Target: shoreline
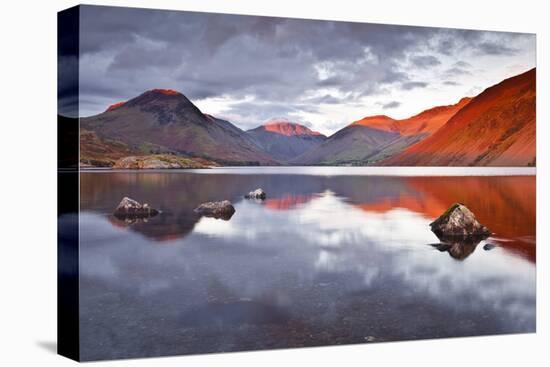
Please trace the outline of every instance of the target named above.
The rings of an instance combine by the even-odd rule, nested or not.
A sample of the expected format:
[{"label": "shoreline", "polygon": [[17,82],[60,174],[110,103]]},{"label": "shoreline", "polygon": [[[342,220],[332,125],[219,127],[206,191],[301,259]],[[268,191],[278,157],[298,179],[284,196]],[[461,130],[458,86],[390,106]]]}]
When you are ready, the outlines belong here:
[{"label": "shoreline", "polygon": [[80,168],[78,172],[89,173],[122,172],[129,173],[174,173],[181,172],[201,174],[238,174],[242,175],[261,174],[311,175],[322,176],[405,176],[412,177],[416,176],[429,177],[454,176],[536,176],[536,167],[381,167],[369,166],[361,167],[355,166],[351,167],[347,166],[220,166],[200,169],[172,169],[168,168],[160,169],[124,169],[102,168]]}]

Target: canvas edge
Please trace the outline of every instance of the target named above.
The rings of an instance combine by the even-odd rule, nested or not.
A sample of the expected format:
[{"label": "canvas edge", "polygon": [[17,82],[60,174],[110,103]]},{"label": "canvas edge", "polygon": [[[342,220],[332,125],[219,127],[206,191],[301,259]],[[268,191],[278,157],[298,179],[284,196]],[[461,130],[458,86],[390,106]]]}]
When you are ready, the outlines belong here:
[{"label": "canvas edge", "polygon": [[57,175],[57,210],[58,214],[57,253],[57,354],[80,362],[79,311],[79,125],[78,121],[79,111],[79,49],[80,5],[58,12],[57,17],[57,63],[58,67],[57,84],[58,103],[57,120],[57,160],[58,164]]}]

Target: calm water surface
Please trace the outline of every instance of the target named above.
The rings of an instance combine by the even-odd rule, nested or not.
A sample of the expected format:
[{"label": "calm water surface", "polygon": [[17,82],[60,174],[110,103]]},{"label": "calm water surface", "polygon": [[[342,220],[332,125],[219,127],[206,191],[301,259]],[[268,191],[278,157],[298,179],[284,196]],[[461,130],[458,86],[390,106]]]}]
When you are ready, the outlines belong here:
[{"label": "calm water surface", "polygon": [[[480,176],[458,177],[372,176],[358,171],[353,175],[315,168],[274,172],[251,168],[198,171],[140,172],[90,172],[81,174],[81,227],[80,282],[81,354],[85,360],[375,342],[476,335],[535,332],[535,176]],[[478,244],[454,244],[442,247],[427,225],[454,202],[463,202],[496,234]],[[163,213],[145,222],[127,223],[111,216],[113,210],[125,195],[160,209]],[[192,210],[203,201],[231,199],[237,211],[229,221],[198,217]],[[241,196],[259,186],[267,192],[269,198],[262,202],[244,200]]]}]

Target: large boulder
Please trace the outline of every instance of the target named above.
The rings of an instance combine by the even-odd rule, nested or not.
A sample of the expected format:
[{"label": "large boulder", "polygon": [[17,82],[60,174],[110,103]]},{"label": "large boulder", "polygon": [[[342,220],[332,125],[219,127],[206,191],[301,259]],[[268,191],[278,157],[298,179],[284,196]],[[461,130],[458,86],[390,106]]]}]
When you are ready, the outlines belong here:
[{"label": "large boulder", "polygon": [[224,200],[225,201],[211,202],[207,202],[201,204],[193,211],[203,216],[219,219],[229,220],[235,212],[235,209],[230,201]]},{"label": "large boulder", "polygon": [[474,214],[465,206],[459,203],[455,203],[438,218],[430,224],[431,229],[439,238],[460,237],[464,238],[469,237],[486,237],[491,235],[491,231],[485,226],[478,222]]},{"label": "large boulder", "polygon": [[114,216],[120,219],[137,218],[146,218],[151,217],[156,215],[160,212],[155,209],[150,207],[147,203],[142,204],[128,197],[124,197],[121,201],[117,207],[114,212]]},{"label": "large boulder", "polygon": [[258,199],[262,200],[266,199],[266,193],[260,188],[250,192],[244,196],[245,198],[250,199]]}]

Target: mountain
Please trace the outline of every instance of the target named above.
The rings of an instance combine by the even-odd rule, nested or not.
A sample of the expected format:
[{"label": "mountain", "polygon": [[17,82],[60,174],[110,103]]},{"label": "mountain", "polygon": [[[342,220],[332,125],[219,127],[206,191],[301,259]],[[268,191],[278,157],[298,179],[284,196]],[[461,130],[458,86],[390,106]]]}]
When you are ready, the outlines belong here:
[{"label": "mountain", "polygon": [[274,158],[283,162],[288,161],[302,154],[323,142],[327,138],[322,134],[312,130],[302,125],[285,120],[271,120],[265,124],[256,128],[246,131],[260,146]]},{"label": "mountain", "polygon": [[108,140],[127,145],[129,150],[138,151],[144,154],[169,152],[191,157],[195,156],[210,159],[226,165],[266,165],[277,164],[247,133],[228,122],[203,113],[188,99],[182,94],[174,90],[160,89],[152,89],[128,101],[112,105],[104,112],[98,115],[80,119],[81,128],[95,133],[100,140]]},{"label": "mountain", "polygon": [[433,107],[409,118],[400,120],[396,120],[383,115],[368,117],[353,123],[357,125],[367,126],[373,128],[386,131],[399,133],[404,136],[408,136],[422,134],[432,134],[442,126],[460,109],[470,102],[471,98],[465,96],[457,103],[453,105]]},{"label": "mountain", "polygon": [[325,165],[352,164],[364,165],[376,163],[391,156],[428,137],[436,131],[459,110],[470,102],[470,98],[463,98],[456,104],[431,108],[407,119],[397,120],[384,115],[369,116],[355,122],[338,131],[317,147],[294,159],[291,163],[300,164],[321,164]]},{"label": "mountain", "polygon": [[351,125],[335,133],[320,145],[292,160],[292,164],[314,165],[318,164],[323,165],[360,164],[366,161],[369,157],[378,153],[380,148],[399,138],[399,134],[357,125]]},{"label": "mountain", "polygon": [[473,99],[433,135],[421,142],[381,163],[387,165],[412,166],[523,166],[535,164],[536,146],[535,122],[536,118],[536,69],[532,69],[524,73],[505,80],[487,89]]}]

